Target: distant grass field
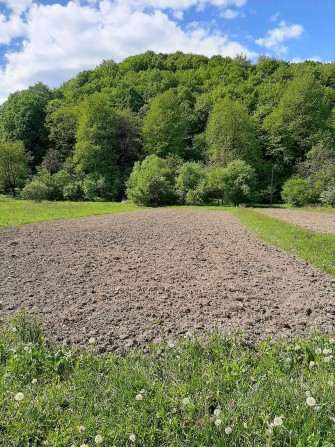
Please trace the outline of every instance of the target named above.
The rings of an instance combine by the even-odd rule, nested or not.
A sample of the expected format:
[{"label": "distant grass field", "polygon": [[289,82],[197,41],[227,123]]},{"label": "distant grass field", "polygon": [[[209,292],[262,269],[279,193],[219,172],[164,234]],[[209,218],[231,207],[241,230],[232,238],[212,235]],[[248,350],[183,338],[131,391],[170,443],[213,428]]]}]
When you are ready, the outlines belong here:
[{"label": "distant grass field", "polygon": [[314,336],[298,341],[265,342],[252,348],[246,346],[239,337],[226,338],[218,335],[207,335],[201,342],[188,333],[178,341],[165,341],[152,346],[149,354],[129,353],[123,356],[112,354],[98,354],[93,340],[88,340],[87,349],[77,352],[66,347],[50,344],[41,333],[38,326],[19,315],[7,329],[0,328],[0,445],[6,447],[40,446],[59,447],[82,446],[165,447],[259,447],[331,447],[335,445],[335,403],[334,398],[335,380],[333,350],[335,340],[328,335]]},{"label": "distant grass field", "polygon": [[12,200],[0,197],[0,227],[5,227],[53,220],[107,214],[126,212],[141,209],[135,205],[131,204],[109,202],[50,202],[44,201],[40,203],[36,203],[31,201],[17,200]]}]

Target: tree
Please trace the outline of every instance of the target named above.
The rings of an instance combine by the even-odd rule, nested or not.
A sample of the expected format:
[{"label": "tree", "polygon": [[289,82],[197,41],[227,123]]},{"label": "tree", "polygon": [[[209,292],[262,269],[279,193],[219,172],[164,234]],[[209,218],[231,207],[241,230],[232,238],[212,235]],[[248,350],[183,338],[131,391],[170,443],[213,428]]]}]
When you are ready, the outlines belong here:
[{"label": "tree", "polygon": [[312,203],[316,203],[319,201],[320,193],[315,186],[313,186],[309,180],[298,178],[292,178],[284,183],[281,195],[284,202],[299,207]]},{"label": "tree", "polygon": [[197,163],[193,162],[189,162],[183,164],[180,168],[178,174],[179,174],[176,181],[176,189],[182,204],[188,201],[186,199],[189,192],[198,188],[205,178],[206,174],[203,166]]},{"label": "tree", "polygon": [[0,110],[0,133],[5,141],[22,141],[27,152],[32,155],[33,167],[41,163],[42,159],[48,148],[49,143],[48,138],[48,132],[45,124],[46,110],[48,102],[51,98],[51,92],[48,87],[41,83],[22,91],[11,94]]},{"label": "tree", "polygon": [[0,177],[4,183],[8,185],[11,190],[13,197],[16,197],[16,189],[19,185],[28,175],[28,169],[29,157],[25,151],[24,144],[20,141],[13,142],[0,142]]},{"label": "tree", "polygon": [[215,197],[217,200],[219,206],[219,201],[223,202],[224,193],[225,189],[226,175],[226,169],[224,168],[216,168],[208,173],[208,188],[210,192],[211,196]]},{"label": "tree", "polygon": [[153,154],[146,157],[142,163],[136,162],[132,172],[127,183],[127,195],[130,200],[138,205],[149,206],[159,206],[173,204],[176,199],[174,188],[174,177],[171,169],[170,169],[166,160],[160,158]]},{"label": "tree", "polygon": [[242,203],[249,203],[256,199],[256,191],[257,185],[255,172],[253,168],[242,160],[235,160],[228,165],[224,173],[224,195],[226,200],[237,206]]},{"label": "tree", "polygon": [[168,90],[160,95],[156,96],[152,102],[149,110],[144,119],[144,124],[143,131],[145,147],[146,152],[150,154],[155,154],[160,157],[165,157],[170,154],[174,154],[182,156],[186,145],[187,131],[187,120],[182,108],[179,103],[178,97],[176,92],[172,90]]},{"label": "tree", "polygon": [[206,130],[206,139],[208,147],[208,154],[210,162],[217,166],[225,167],[232,161],[236,159],[241,159],[251,164],[256,165],[260,157],[259,147],[255,131],[255,124],[244,105],[237,101],[232,101],[228,97],[216,103],[209,118]]}]

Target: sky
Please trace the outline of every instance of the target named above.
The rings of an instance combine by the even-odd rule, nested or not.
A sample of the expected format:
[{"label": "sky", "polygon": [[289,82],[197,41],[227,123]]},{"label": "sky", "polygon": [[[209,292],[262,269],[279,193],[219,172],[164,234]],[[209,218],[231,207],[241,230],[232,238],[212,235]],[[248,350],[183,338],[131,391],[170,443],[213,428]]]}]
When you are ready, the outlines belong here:
[{"label": "sky", "polygon": [[178,51],[188,52],[210,56],[218,54],[233,57],[243,52],[254,62],[262,54],[293,62],[308,60],[330,62],[335,60],[335,0],[70,0],[0,0],[0,104],[13,92],[27,87],[41,81],[51,88],[57,87],[81,71],[94,68],[103,60],[112,59],[118,63],[127,57],[150,50],[166,53]]}]

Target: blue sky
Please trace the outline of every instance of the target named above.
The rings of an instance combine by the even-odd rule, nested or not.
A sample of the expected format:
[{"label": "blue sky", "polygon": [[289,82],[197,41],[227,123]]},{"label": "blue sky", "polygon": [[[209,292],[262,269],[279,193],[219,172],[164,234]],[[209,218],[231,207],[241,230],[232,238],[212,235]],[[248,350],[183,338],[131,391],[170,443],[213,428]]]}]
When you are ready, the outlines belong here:
[{"label": "blue sky", "polygon": [[141,53],[150,49],[159,52],[173,52],[178,50],[202,54],[209,56],[216,54],[233,57],[244,52],[252,61],[256,61],[258,56],[264,54],[290,61],[299,62],[307,59],[325,62],[334,61],[335,23],[335,0],[71,0],[2,0],[0,4],[0,104],[11,92],[22,89],[41,81],[52,87],[56,87],[80,71],[94,67],[104,59],[119,61],[130,55]]}]

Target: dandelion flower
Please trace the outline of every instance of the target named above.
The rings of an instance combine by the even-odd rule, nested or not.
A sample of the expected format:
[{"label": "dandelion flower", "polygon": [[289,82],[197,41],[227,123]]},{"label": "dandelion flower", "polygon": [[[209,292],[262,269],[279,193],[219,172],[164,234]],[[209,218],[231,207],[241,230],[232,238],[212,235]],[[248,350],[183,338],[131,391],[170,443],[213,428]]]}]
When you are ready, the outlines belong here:
[{"label": "dandelion flower", "polygon": [[329,341],[330,344],[334,344],[335,343],[335,339],[334,338],[330,338]]},{"label": "dandelion flower", "polygon": [[246,430],[248,428],[247,423],[244,422],[243,425],[243,426]]},{"label": "dandelion flower", "polygon": [[321,348],[316,348],[315,351],[316,354],[321,354],[322,352]]},{"label": "dandelion flower", "polygon": [[214,422],[217,427],[221,425],[222,424],[222,420],[218,418],[219,419],[214,420],[216,421]]},{"label": "dandelion flower", "polygon": [[332,387],[334,384],[334,382],[330,380],[328,381],[328,385]]},{"label": "dandelion flower", "polygon": [[314,410],[318,412],[319,410],[320,412],[321,406],[320,405],[316,405],[314,408]]},{"label": "dandelion flower", "polygon": [[332,353],[332,350],[330,349],[323,349],[322,353],[323,351],[323,354],[327,355]]},{"label": "dandelion flower", "polygon": [[225,429],[225,433],[229,435],[230,434],[232,433],[232,428],[229,426],[228,425]]},{"label": "dandelion flower", "polygon": [[143,399],[143,398],[142,394],[137,394],[135,398],[137,401],[142,401]]},{"label": "dandelion flower", "polygon": [[182,401],[184,405],[188,405],[190,402],[190,398],[188,397],[183,398],[183,401]]},{"label": "dandelion flower", "polygon": [[37,379],[35,377],[31,382],[32,384],[36,384],[37,383]]},{"label": "dandelion flower", "polygon": [[275,417],[273,421],[273,425],[277,427],[282,426],[283,424],[283,417],[281,416],[279,417]]},{"label": "dandelion flower", "polygon": [[145,389],[141,389],[139,393],[141,394],[145,393]]},{"label": "dandelion flower", "polygon": [[328,356],[326,357],[324,357],[324,362],[328,362],[326,363],[330,362],[332,357]]},{"label": "dandelion flower", "polygon": [[14,396],[14,399],[17,401],[22,401],[24,398],[24,394],[21,392],[20,392],[18,393]]},{"label": "dandelion flower", "polygon": [[311,394],[309,390],[308,389],[305,393],[307,398],[308,397],[312,395]]},{"label": "dandelion flower", "polygon": [[185,338],[191,338],[192,337],[192,333],[189,331],[188,330],[185,334]]},{"label": "dandelion flower", "polygon": [[310,361],[309,363],[309,367],[311,368],[315,366],[315,362],[314,361]]},{"label": "dandelion flower", "polygon": [[88,341],[89,344],[94,344],[96,341],[97,340],[93,337],[90,337]]},{"label": "dandelion flower", "polygon": [[135,442],[136,438],[137,437],[133,434],[132,433],[129,437],[129,439],[131,442]]},{"label": "dandelion flower", "polygon": [[214,415],[217,416],[219,416],[221,412],[222,411],[218,408],[217,407],[214,411]]},{"label": "dandelion flower", "polygon": [[13,333],[17,332],[17,328],[16,327],[12,327],[11,330]]},{"label": "dandelion flower", "polygon": [[84,426],[81,425],[77,427],[78,431],[81,432],[82,432],[86,430],[85,426]]},{"label": "dandelion flower", "polygon": [[300,345],[296,345],[294,348],[295,351],[299,351],[301,348],[301,346]]},{"label": "dandelion flower", "polygon": [[102,436],[100,435],[96,435],[95,438],[95,443],[97,444],[101,444],[103,440]]},{"label": "dandelion flower", "polygon": [[171,341],[168,342],[168,347],[172,349],[175,347],[175,344]]},{"label": "dandelion flower", "polygon": [[308,396],[306,400],[307,405],[311,407],[314,407],[316,405],[316,401],[315,400],[312,396]]}]

